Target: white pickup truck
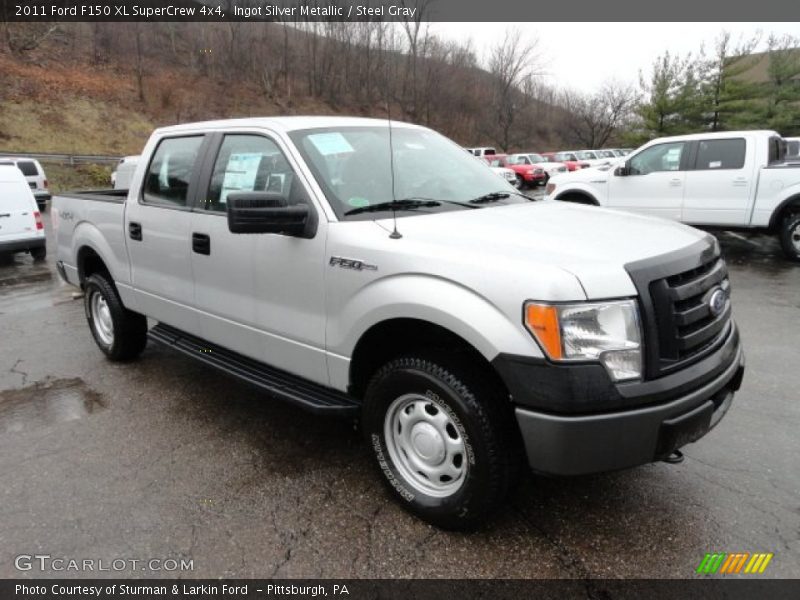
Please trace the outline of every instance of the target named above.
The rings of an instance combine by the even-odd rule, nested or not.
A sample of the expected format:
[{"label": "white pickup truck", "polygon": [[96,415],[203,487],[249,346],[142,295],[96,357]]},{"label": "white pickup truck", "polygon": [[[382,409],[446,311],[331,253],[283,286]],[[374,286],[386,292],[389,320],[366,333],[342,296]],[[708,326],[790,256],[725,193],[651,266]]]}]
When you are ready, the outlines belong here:
[{"label": "white pickup truck", "polygon": [[[59,273],[83,291],[88,326],[99,348],[112,360],[132,359],[144,350],[148,337],[305,409],[359,420],[387,488],[411,512],[444,528],[466,528],[476,524],[501,501],[523,463],[541,473],[567,475],[607,471],[680,456],[677,449],[709,432],[727,411],[744,375],[743,351],[731,312],[729,279],[714,237],[673,222],[525,197],[451,141],[424,127],[369,119],[322,117],[298,117],[207,122],[158,129],[148,141],[129,190],[57,195],[54,200]],[[148,332],[148,317],[157,322]]]},{"label": "white pickup truck", "polygon": [[706,228],[761,231],[779,235],[783,252],[792,260],[800,260],[800,164],[786,161],[786,142],[774,131],[743,131],[691,135],[654,139],[607,169],[592,169],[563,174],[550,180],[547,190],[548,198],[626,210],[670,219]]}]

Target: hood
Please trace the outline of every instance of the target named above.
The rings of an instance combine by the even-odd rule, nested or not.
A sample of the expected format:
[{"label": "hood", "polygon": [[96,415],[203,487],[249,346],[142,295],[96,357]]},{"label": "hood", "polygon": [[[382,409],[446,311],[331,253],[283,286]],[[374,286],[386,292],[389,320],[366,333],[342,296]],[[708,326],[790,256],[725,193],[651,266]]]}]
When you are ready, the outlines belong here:
[{"label": "hood", "polygon": [[579,183],[604,184],[608,182],[609,172],[609,167],[590,166],[590,167],[580,169],[570,172],[562,173],[551,178],[550,183],[557,186],[563,183]]},{"label": "hood", "polygon": [[[475,266],[491,264],[497,269],[508,268],[534,273],[545,268],[559,268],[575,276],[579,281],[588,299],[595,299],[636,295],[636,291],[625,268],[628,263],[673,252],[693,244],[709,235],[698,230],[675,222],[612,210],[553,201],[539,201],[534,203],[482,208],[398,219],[398,228],[408,245],[407,251],[433,256],[457,255]],[[391,219],[375,222],[385,229],[391,227]]]}]

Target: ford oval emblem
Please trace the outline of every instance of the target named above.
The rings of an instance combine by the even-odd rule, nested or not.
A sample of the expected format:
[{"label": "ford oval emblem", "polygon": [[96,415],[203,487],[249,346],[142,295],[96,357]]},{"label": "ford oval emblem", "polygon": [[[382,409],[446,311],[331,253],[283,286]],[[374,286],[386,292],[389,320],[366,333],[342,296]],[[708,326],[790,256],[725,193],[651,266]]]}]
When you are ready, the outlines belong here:
[{"label": "ford oval emblem", "polygon": [[719,316],[724,311],[726,303],[727,297],[725,290],[718,288],[710,296],[708,303],[710,313],[714,316]]}]

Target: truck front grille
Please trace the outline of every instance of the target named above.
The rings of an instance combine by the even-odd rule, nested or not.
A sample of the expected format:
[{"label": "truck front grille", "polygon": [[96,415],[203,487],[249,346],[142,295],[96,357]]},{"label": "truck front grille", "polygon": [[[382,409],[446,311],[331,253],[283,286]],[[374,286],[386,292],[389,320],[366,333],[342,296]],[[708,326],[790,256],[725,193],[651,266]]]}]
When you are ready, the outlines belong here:
[{"label": "truck front grille", "polygon": [[719,255],[718,245],[714,243],[710,248],[672,260],[667,256],[662,264],[652,260],[627,266],[639,293],[646,347],[646,374],[648,378],[656,378],[695,362],[713,350],[729,334],[731,323],[730,283],[725,262]]}]

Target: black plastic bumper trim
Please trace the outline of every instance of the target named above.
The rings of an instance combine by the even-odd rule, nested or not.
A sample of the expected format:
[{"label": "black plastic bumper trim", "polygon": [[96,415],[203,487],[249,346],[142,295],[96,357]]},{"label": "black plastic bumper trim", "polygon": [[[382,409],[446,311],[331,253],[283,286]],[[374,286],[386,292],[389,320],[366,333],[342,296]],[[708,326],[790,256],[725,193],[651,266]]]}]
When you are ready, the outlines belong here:
[{"label": "black plastic bumper trim", "polygon": [[[704,435],[716,425],[730,406],[734,390],[741,382],[744,366],[744,353],[739,347],[733,362],[713,380],[686,395],[665,404],[599,415],[565,416],[538,412],[519,407],[515,411],[530,467],[535,471],[553,475],[577,475],[623,469],[651,462]],[[709,403],[712,408],[710,414],[705,412]]]}]

